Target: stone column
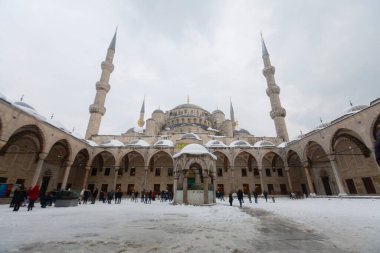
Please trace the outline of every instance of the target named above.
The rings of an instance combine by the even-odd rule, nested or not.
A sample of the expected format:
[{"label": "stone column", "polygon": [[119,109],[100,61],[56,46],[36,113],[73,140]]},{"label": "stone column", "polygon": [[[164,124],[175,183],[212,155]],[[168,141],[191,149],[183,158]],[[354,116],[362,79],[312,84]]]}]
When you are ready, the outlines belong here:
[{"label": "stone column", "polygon": [[177,191],[178,177],[177,172],[174,177],[173,192],[173,203],[176,203],[176,195]]},{"label": "stone column", "polygon": [[116,190],[116,186],[117,180],[118,172],[120,168],[119,166],[115,166],[114,169],[115,173],[114,178],[112,191],[113,189],[114,191]]},{"label": "stone column", "polygon": [[310,164],[306,163],[304,165],[305,174],[307,179],[307,182],[309,190],[311,196],[315,196],[317,194],[315,194],[311,178],[309,169],[309,165]]},{"label": "stone column", "polygon": [[86,166],[85,169],[86,170],[85,173],[84,179],[82,187],[82,189],[86,189],[87,187],[87,182],[89,173],[91,169],[91,168],[90,166]]},{"label": "stone column", "polygon": [[66,188],[67,182],[69,175],[71,167],[73,163],[72,161],[66,161],[66,167],[62,183],[61,189],[65,190],[64,189]]},{"label": "stone column", "polygon": [[184,204],[188,204],[188,198],[187,194],[188,186],[187,175],[187,171],[185,175],[184,173],[183,182],[183,202]]},{"label": "stone column", "polygon": [[[215,174],[212,178],[213,188],[213,203],[216,203],[216,178]],[[224,192],[223,193],[224,195]]]},{"label": "stone column", "polygon": [[339,196],[344,196],[348,194],[345,191],[344,187],[342,183],[342,180],[339,173],[335,155],[330,155],[329,158],[331,164],[335,179],[337,183],[339,191]]},{"label": "stone column", "polygon": [[232,180],[231,186],[232,192],[236,192],[236,186],[235,182],[234,171],[235,167],[233,163],[231,166],[231,182]]},{"label": "stone column", "polygon": [[36,169],[31,183],[31,187],[35,186],[38,182],[38,180],[40,176],[41,171],[45,160],[48,154],[44,153],[40,153],[39,156],[39,160],[38,160]]},{"label": "stone column", "polygon": [[203,178],[204,184],[204,204],[208,204],[208,184],[209,186],[208,178],[209,180],[208,176],[206,176]]},{"label": "stone column", "polygon": [[265,189],[264,188],[263,174],[262,170],[263,170],[261,166],[258,167],[259,171],[260,180],[261,188],[261,192],[262,190],[261,196],[263,196],[263,193]]},{"label": "stone column", "polygon": [[290,174],[290,168],[286,166],[285,169],[287,176],[289,187],[290,192],[293,192],[293,188],[291,179]]},{"label": "stone column", "polygon": [[147,190],[147,184],[148,170],[148,166],[145,166],[144,182],[144,184],[143,185],[145,190]]}]

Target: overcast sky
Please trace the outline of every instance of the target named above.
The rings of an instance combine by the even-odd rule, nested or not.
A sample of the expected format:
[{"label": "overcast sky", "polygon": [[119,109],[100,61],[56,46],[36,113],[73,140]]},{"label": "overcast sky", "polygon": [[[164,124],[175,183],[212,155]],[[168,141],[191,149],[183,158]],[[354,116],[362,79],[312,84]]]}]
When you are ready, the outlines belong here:
[{"label": "overcast sky", "polygon": [[219,108],[229,117],[229,100],[231,96],[238,125],[257,136],[275,136],[275,130],[273,122],[269,115],[270,103],[265,91],[267,86],[262,70],[260,31],[262,31],[273,64],[276,68],[276,80],[281,89],[280,99],[287,112],[286,121],[290,138],[299,134],[301,130],[305,133],[320,123],[320,116],[325,123],[332,120],[348,108],[350,99],[354,105],[367,104],[380,96],[379,82],[380,78],[379,62],[380,30],[380,1],[304,1],[173,1],[148,0],[142,1],[49,1],[10,1],[0,0],[0,92],[11,100],[18,100],[24,94],[24,101],[48,118],[54,112],[54,119],[59,121],[70,130],[85,134],[89,117],[88,106],[93,103],[96,91],[95,84],[100,78],[101,65],[117,25],[118,31],[114,62],[115,68],[110,80],[111,89],[106,98],[107,111],[102,120],[100,134],[119,134],[136,125],[143,97],[146,97],[146,119],[159,107],[165,111],[185,102],[189,94],[191,103],[196,104],[209,111]]}]

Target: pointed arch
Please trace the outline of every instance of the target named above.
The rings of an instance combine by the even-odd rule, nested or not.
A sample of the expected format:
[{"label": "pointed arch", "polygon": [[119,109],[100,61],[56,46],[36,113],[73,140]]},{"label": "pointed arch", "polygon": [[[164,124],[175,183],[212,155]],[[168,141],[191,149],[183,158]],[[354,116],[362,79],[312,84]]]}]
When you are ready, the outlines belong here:
[{"label": "pointed arch", "polygon": [[370,151],[369,149],[364,143],[358,134],[351,130],[342,128],[337,130],[334,134],[332,139],[331,140],[331,148],[332,152],[336,153],[336,146],[339,141],[343,139],[346,139],[355,144],[358,148],[358,154],[361,154],[365,156],[363,157],[369,157],[370,155]]}]

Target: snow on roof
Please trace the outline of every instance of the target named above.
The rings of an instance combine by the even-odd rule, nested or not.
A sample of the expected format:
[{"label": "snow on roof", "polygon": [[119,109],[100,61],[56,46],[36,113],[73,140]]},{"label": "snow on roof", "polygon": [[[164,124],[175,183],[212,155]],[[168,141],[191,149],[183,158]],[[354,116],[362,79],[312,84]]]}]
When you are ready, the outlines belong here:
[{"label": "snow on roof", "polygon": [[210,155],[213,160],[217,160],[217,157],[209,152],[205,147],[199,144],[190,144],[186,146],[181,150],[181,151],[173,156],[173,158],[176,158],[184,154],[199,155]]},{"label": "snow on roof", "polygon": [[1,93],[0,94],[0,99],[7,100],[6,96]]},{"label": "snow on roof", "polygon": [[207,130],[210,131],[219,132],[219,130],[211,128],[212,127],[208,127]]},{"label": "snow on roof", "polygon": [[180,139],[194,139],[201,140],[201,138],[197,135],[193,133],[187,133],[183,135]]},{"label": "snow on roof", "polygon": [[89,144],[91,146],[97,146],[99,145],[95,142],[91,140],[83,139],[83,140]]},{"label": "snow on roof", "polygon": [[123,142],[122,144],[122,142],[118,140],[112,139],[113,140],[109,140],[101,144],[100,145],[100,146],[107,147],[116,147],[125,146]]},{"label": "snow on roof", "polygon": [[266,140],[262,140],[257,142],[252,146],[257,148],[270,147],[275,147],[275,145],[271,142]]},{"label": "snow on roof", "polygon": [[19,102],[14,102],[13,105],[18,108],[33,116],[34,116],[39,119],[43,121],[46,121],[46,118],[37,112],[33,107],[26,103],[21,101],[17,101]]},{"label": "snow on roof", "polygon": [[236,140],[232,142],[231,142],[229,146],[232,147],[252,147],[248,142],[241,140]]},{"label": "snow on roof", "polygon": [[226,145],[222,142],[218,140],[210,140],[210,142],[209,140],[205,146],[208,147],[227,147],[227,145]]},{"label": "snow on roof", "polygon": [[137,140],[133,140],[127,144],[127,146],[131,146],[144,147],[149,147],[150,145],[150,144],[143,140],[139,139]]},{"label": "snow on roof", "polygon": [[154,146],[159,147],[174,147],[174,145],[172,141],[168,140],[161,140],[157,141],[154,145]]},{"label": "snow on roof", "polygon": [[334,121],[341,118],[354,114],[368,107],[368,105],[354,105],[356,106],[351,106],[347,108],[339,115],[338,115]]},{"label": "snow on roof", "polygon": [[65,126],[60,122],[52,119],[46,119],[46,122],[58,128],[67,132],[69,132]]},{"label": "snow on roof", "polygon": [[279,148],[285,148],[287,146],[288,142],[283,142],[278,145],[276,146]]}]

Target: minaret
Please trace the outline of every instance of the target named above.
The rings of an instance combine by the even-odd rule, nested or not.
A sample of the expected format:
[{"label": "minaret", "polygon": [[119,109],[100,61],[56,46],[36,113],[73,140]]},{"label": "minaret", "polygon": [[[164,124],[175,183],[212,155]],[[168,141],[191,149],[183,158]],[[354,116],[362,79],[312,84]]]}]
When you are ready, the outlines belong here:
[{"label": "minaret", "polygon": [[143,102],[140,112],[140,117],[137,123],[140,128],[142,128],[143,127],[145,123],[144,119],[145,109],[145,96]]},{"label": "minaret", "polygon": [[277,136],[277,137],[281,138],[285,141],[289,141],[288,134],[285,122],[286,111],[281,105],[279,94],[280,94],[280,87],[276,84],[274,76],[275,72],[275,67],[271,65],[269,54],[267,49],[263,38],[261,33],[262,49],[262,56],[264,64],[263,74],[267,80],[267,84],[268,88],[267,88],[266,92],[270,99],[271,107],[272,109],[270,113],[271,118],[274,120]]},{"label": "minaret", "polygon": [[231,99],[230,100],[230,118],[232,123],[233,129],[233,131],[236,127],[236,123],[234,115],[234,111]]},{"label": "minaret", "polygon": [[95,98],[94,103],[89,107],[90,117],[85,137],[87,139],[91,139],[91,137],[98,134],[100,126],[101,121],[101,117],[105,114],[106,108],[104,107],[106,96],[110,89],[109,78],[110,80],[110,75],[114,69],[113,59],[115,52],[117,30],[116,30],[107,52],[105,61],[101,62],[102,73],[100,79],[96,84],[96,90],[97,90]]}]

